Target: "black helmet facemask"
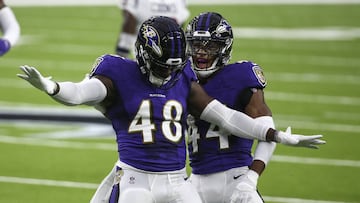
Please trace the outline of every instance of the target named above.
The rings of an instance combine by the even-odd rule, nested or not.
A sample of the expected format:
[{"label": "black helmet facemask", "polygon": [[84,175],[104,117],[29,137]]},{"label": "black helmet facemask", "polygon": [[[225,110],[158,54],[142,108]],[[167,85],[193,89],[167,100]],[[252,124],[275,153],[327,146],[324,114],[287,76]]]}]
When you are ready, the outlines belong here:
[{"label": "black helmet facemask", "polygon": [[140,66],[142,73],[146,75],[150,83],[158,87],[170,87],[176,82],[181,74],[180,74],[185,66],[187,59],[186,52],[185,54],[186,44],[184,34],[180,26],[176,22],[176,21],[167,17],[160,16],[151,18],[143,23],[141,26],[136,43],[136,49],[135,49],[137,61]]}]

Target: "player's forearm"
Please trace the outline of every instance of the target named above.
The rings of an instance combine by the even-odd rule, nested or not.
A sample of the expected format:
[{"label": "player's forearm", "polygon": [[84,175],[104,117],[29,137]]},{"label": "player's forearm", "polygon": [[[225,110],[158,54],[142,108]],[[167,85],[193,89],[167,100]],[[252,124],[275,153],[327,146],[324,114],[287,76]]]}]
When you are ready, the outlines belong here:
[{"label": "player's forearm", "polygon": [[262,161],[266,166],[268,162],[269,162],[276,147],[276,143],[274,142],[269,142],[259,141],[256,147],[254,154],[254,160],[258,160]]},{"label": "player's forearm", "polygon": [[257,172],[260,176],[263,171],[264,171],[267,164],[270,160],[275,149],[276,145],[276,143],[274,142],[269,142],[259,141],[257,145],[255,150],[253,162],[249,168],[254,171]]},{"label": "player's forearm", "polygon": [[212,100],[207,106],[201,114],[200,118],[204,120],[215,124],[220,126],[220,127],[225,129],[233,135],[249,139],[256,139],[264,141],[273,141],[274,139],[275,130],[272,129],[265,125],[260,122],[258,122],[253,119],[245,114],[231,109],[222,104],[216,100]]},{"label": "player's forearm", "polygon": [[57,88],[52,96],[52,98],[61,103],[67,105],[78,105],[82,104],[93,105],[97,104],[104,100],[106,96],[107,92],[106,88],[102,82],[95,78],[77,83],[69,82],[61,82],[57,83]]},{"label": "player's forearm", "polygon": [[254,160],[250,166],[249,165],[249,169],[253,170],[254,171],[260,176],[265,169],[265,165],[266,167],[265,163],[259,160]]},{"label": "player's forearm", "polygon": [[[269,162],[276,147],[276,143],[274,142],[269,142],[259,141],[255,149],[254,156],[254,160],[259,160],[265,164],[263,165],[267,165],[268,161]],[[271,128],[275,129],[275,125],[272,117],[270,116],[263,116],[255,118],[255,120]]]}]

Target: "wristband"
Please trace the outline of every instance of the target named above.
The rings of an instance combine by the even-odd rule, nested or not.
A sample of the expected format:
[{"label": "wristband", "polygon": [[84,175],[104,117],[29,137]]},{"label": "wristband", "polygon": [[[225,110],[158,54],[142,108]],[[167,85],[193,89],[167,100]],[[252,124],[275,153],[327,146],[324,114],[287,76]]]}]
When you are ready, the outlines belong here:
[{"label": "wristband", "polygon": [[60,87],[58,83],[56,81],[55,84],[56,85],[53,93],[50,94],[49,92],[48,95],[53,96],[54,96],[59,93],[60,89]]}]

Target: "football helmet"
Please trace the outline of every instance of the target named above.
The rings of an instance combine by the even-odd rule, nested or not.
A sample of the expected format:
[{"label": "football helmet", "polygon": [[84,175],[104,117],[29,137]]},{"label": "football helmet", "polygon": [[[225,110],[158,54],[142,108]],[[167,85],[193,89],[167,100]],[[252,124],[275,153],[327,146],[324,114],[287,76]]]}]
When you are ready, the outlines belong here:
[{"label": "football helmet", "polygon": [[150,83],[158,87],[171,87],[177,80],[185,66],[187,61],[186,48],[186,44],[184,32],[174,19],[162,16],[155,16],[143,22],[140,28],[135,45],[135,52],[137,61],[143,74],[146,75]]},{"label": "football helmet", "polygon": [[207,13],[202,13],[192,19],[188,25],[185,33],[188,46],[187,47],[187,53],[190,57],[192,63],[192,67],[200,78],[206,78],[216,71],[221,68],[228,63],[231,57],[232,46],[233,42],[233,35],[232,28],[225,18],[223,18],[220,14],[213,12],[205,12]]}]

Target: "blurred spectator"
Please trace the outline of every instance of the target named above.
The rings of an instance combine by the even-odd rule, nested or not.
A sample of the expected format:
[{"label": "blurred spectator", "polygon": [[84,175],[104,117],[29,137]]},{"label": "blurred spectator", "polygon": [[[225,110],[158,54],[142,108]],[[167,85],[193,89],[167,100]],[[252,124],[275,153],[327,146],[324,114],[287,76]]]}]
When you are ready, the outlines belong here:
[{"label": "blurred spectator", "polygon": [[186,21],[190,14],[187,8],[185,0],[120,0],[119,6],[122,10],[123,20],[120,33],[117,41],[116,48],[116,53],[121,56],[125,57],[129,57],[133,54],[135,41],[136,41],[137,33],[141,23],[152,16],[165,16],[173,18],[181,25]]},{"label": "blurred spectator", "polygon": [[13,12],[10,8],[10,7],[6,6],[3,0],[0,0],[0,28],[3,34],[3,35],[0,39],[0,56],[1,56],[8,52],[12,46],[14,46],[18,40],[20,36],[20,27],[18,22]]}]

